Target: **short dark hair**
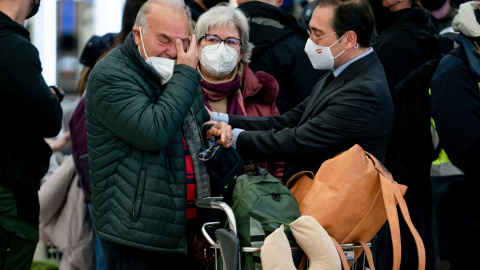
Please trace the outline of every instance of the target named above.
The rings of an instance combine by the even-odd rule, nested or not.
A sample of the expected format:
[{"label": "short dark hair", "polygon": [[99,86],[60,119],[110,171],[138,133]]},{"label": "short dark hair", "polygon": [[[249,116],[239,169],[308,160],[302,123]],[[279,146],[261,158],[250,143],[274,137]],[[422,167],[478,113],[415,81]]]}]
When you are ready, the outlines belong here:
[{"label": "short dark hair", "polygon": [[316,0],[313,8],[322,7],[320,8],[333,7],[334,13],[331,24],[331,28],[336,32],[337,38],[343,36],[346,32],[351,30],[355,32],[357,36],[357,41],[360,46],[365,47],[369,47],[371,38],[372,36],[375,22],[373,13],[369,3],[365,0]]}]

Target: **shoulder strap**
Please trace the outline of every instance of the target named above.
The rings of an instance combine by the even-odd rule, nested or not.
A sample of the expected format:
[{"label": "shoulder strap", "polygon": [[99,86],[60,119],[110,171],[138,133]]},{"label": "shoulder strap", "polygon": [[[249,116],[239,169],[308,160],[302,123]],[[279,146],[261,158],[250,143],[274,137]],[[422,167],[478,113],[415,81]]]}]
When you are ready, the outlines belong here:
[{"label": "shoulder strap", "polygon": [[459,46],[448,52],[447,56],[448,55],[449,55],[457,57],[461,59],[462,59],[463,62],[468,64],[468,62],[464,48],[461,46]]},{"label": "shoulder strap", "polygon": [[345,253],[344,254],[343,250],[338,242],[335,238],[330,236],[335,246],[340,257],[343,270],[349,270],[350,268],[350,267],[347,261]]},{"label": "shoulder strap", "polygon": [[299,177],[305,174],[309,174],[312,176],[309,178],[313,179],[315,175],[314,174],[313,172],[309,171],[302,171],[295,174],[288,179],[285,185],[286,185],[287,188],[292,188],[295,183],[298,179]]},{"label": "shoulder strap", "polygon": [[384,177],[380,175],[382,193],[384,201],[391,233],[392,237],[393,253],[393,269],[397,270],[400,269],[401,255],[401,246],[399,222],[396,206],[397,202],[399,206],[404,219],[408,226],[414,238],[416,244],[418,256],[418,270],[424,270],[426,261],[424,244],[420,236],[412,223],[405,201],[396,182],[389,181]]}]

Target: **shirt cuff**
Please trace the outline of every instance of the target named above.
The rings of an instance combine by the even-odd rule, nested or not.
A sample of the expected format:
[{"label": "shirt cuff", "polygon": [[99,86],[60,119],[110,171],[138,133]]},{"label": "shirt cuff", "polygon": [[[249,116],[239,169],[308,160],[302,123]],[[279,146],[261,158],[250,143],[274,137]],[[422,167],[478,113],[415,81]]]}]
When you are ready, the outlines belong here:
[{"label": "shirt cuff", "polygon": [[224,122],[228,124],[229,120],[228,114],[220,113],[218,113],[212,112],[212,120],[218,122]]},{"label": "shirt cuff", "polygon": [[238,137],[241,132],[245,131],[245,130],[237,128],[234,128],[232,131],[234,136],[234,140],[231,147],[235,149],[236,149],[236,145]]}]

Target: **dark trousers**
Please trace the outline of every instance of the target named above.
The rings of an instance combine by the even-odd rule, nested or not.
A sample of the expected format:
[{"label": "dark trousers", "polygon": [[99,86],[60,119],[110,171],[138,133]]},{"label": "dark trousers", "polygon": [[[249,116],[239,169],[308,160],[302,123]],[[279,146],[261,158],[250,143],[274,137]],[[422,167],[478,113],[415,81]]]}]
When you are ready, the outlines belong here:
[{"label": "dark trousers", "polygon": [[0,269],[19,270],[29,270],[31,267],[34,254],[36,247],[36,243],[23,238],[19,237],[14,233],[7,231],[0,225]]},{"label": "dark trousers", "polygon": [[459,181],[450,185],[444,197],[437,208],[438,238],[439,253],[441,259],[450,261],[450,270],[465,269],[475,269],[480,258],[478,251],[478,243],[480,243],[480,217],[478,207],[478,190],[474,188],[475,181]]},{"label": "dark trousers", "polygon": [[101,244],[103,249],[105,262],[105,266],[107,270],[118,270],[127,269],[132,270],[139,269],[159,269],[163,270],[176,269],[183,269],[187,270],[194,269],[191,261],[187,255],[177,254],[169,254],[150,251],[117,244],[107,240],[101,239]]}]

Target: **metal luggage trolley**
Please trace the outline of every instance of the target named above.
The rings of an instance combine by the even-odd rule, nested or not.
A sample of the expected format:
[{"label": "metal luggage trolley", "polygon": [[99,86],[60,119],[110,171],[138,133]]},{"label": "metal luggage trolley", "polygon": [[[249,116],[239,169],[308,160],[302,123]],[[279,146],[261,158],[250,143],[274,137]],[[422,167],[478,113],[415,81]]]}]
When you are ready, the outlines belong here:
[{"label": "metal luggage trolley", "polygon": [[[220,228],[220,222],[208,222],[204,224],[201,229],[202,233],[214,250],[215,258],[215,269],[218,269],[217,259],[219,250],[222,255],[223,263],[223,270],[242,270],[240,253],[260,252],[261,248],[255,247],[241,247],[237,235],[236,219],[232,210],[228,204],[224,202],[222,197],[209,197],[211,198],[198,199],[196,202],[196,206],[200,208],[221,210],[225,213],[228,223],[229,229]],[[360,269],[369,269],[365,264],[365,253],[354,263],[353,256],[355,249],[363,247],[359,244],[340,244],[345,253],[348,262],[353,262],[351,269],[359,270]],[[207,229],[216,227],[215,234],[217,239],[215,242],[207,231]],[[292,250],[301,249],[298,247],[292,247]],[[366,244],[371,248],[371,243]]]}]

